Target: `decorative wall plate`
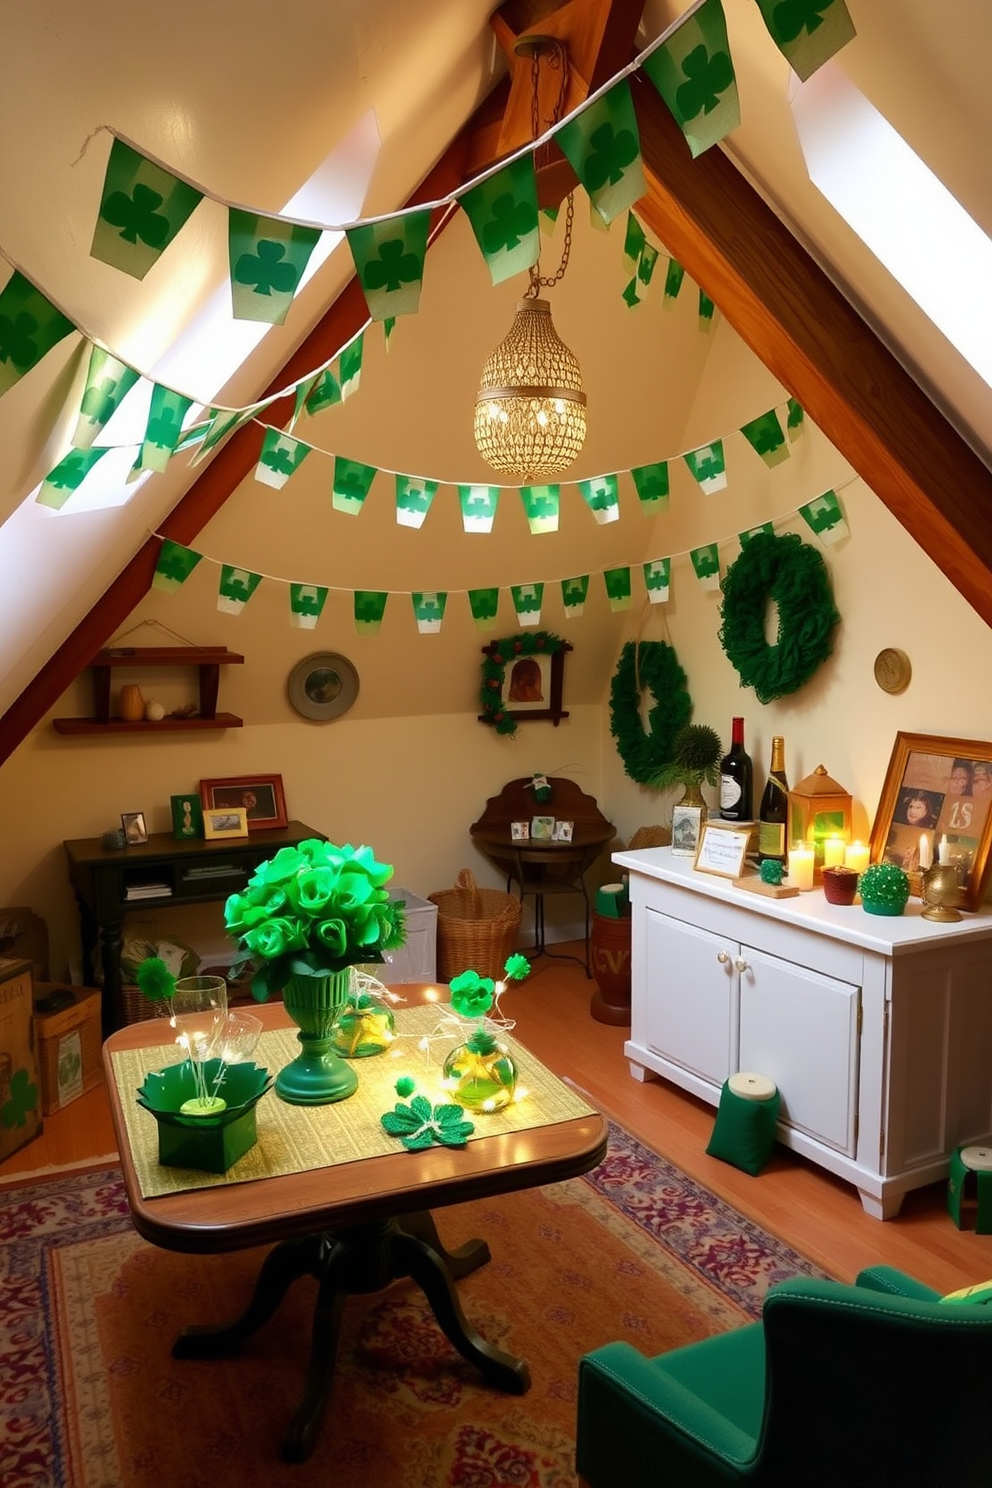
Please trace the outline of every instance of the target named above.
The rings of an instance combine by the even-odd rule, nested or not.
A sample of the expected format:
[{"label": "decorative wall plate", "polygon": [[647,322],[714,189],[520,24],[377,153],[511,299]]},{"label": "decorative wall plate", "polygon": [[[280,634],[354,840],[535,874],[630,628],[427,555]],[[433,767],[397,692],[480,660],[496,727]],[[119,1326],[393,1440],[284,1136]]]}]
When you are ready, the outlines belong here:
[{"label": "decorative wall plate", "polygon": [[359,676],[352,663],[339,653],[321,652],[306,657],[295,666],[289,676],[287,687],[291,704],[302,717],[316,721],[330,721],[343,715],[356,700],[359,689]]},{"label": "decorative wall plate", "polygon": [[912,672],[910,660],[904,652],[896,648],[886,648],[879,652],[874,661],[874,675],[877,685],[884,691],[891,694],[901,693],[908,686]]}]

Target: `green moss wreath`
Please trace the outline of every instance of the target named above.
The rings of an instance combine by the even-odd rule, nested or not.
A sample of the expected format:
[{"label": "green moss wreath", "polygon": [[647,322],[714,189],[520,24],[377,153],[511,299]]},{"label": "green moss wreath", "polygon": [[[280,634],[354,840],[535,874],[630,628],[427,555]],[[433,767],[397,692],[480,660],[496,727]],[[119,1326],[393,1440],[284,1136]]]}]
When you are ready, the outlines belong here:
[{"label": "green moss wreath", "polygon": [[[627,775],[640,784],[654,785],[663,766],[672,760],[675,735],[691,716],[692,704],[686,685],[686,677],[672,646],[666,642],[627,642],[623,648],[611,684],[610,698],[611,730]],[[641,691],[646,688],[653,694],[654,702],[648,715],[648,731],[643,726],[640,713]]]},{"label": "green moss wreath", "polygon": [[539,630],[505,638],[483,649],[486,653],[482,666],[482,683],[480,693],[481,715],[482,721],[491,724],[499,734],[512,736],[517,730],[517,721],[508,714],[503,697],[506,665],[522,656],[553,655],[566,644],[562,638],[547,631]]},{"label": "green moss wreath", "polygon": [[[724,577],[719,638],[726,655],[739,674],[742,686],[752,686],[762,705],[800,689],[832,652],[832,632],[841,618],[834,605],[829,575],[821,554],[795,534],[759,533],[749,541]],[[765,617],[768,600],[776,602],[779,621],[776,643],[770,646],[765,636]]]}]

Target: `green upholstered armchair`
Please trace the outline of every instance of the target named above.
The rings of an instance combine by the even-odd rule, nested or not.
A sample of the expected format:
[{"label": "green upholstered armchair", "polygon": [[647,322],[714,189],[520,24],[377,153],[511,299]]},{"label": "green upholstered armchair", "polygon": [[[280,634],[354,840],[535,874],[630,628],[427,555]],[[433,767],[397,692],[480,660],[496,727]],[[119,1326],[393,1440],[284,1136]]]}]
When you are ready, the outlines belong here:
[{"label": "green upholstered armchair", "polygon": [[852,1286],[800,1277],[770,1290],[760,1321],[650,1359],[619,1341],[597,1349],[580,1360],[577,1433],[577,1468],[581,1483],[592,1488],[690,1488],[747,1483],[778,1488],[835,1488],[842,1482],[857,1488],[953,1488],[992,1483],[992,1306],[938,1306],[938,1293],[888,1266],[863,1271]]}]

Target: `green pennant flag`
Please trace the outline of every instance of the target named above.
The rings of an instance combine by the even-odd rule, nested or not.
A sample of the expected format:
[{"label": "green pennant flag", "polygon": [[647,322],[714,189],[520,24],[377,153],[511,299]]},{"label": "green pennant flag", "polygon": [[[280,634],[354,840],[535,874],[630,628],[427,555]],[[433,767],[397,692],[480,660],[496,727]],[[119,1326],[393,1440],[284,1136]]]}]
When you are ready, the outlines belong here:
[{"label": "green pennant flag", "polygon": [[849,529],[836,493],[832,490],[828,490],[817,498],[799,508],[799,513],[824,546],[832,546],[849,535]]},{"label": "green pennant flag", "polygon": [[706,590],[717,590],[720,586],[720,569],[718,544],[715,542],[690,551],[690,556],[694,570],[702,588]]},{"label": "green pennant flag", "polygon": [[659,254],[654,246],[645,242],[636,265],[634,275],[625,288],[622,296],[630,309],[643,302],[647,295]]},{"label": "green pennant flag", "polygon": [[391,337],[396,324],[396,316],[388,316],[381,322],[383,329],[384,339],[384,343],[387,354],[390,348]]},{"label": "green pennant flag", "polygon": [[638,290],[636,275],[627,283],[622,292],[622,297],[629,308],[633,308],[642,302]]},{"label": "green pennant flag", "polygon": [[772,521],[768,521],[759,525],[741,532],[738,536],[742,551],[757,535],[765,535],[774,536],[774,526]]},{"label": "green pennant flag", "polygon": [[353,608],[356,633],[370,635],[379,633],[388,597],[388,592],[358,590],[353,595]]},{"label": "green pennant flag", "polygon": [[363,360],[364,331],[342,351],[338,360],[338,372],[342,401],[346,400],[359,389]]},{"label": "green pennant flag", "polygon": [[466,213],[494,285],[530,268],[540,257],[540,237],[536,181],[533,155],[528,153],[509,163],[505,168],[466,192],[459,200],[459,204]]},{"label": "green pennant flag", "polygon": [[700,288],[698,299],[698,322],[700,331],[707,333],[711,332],[714,324],[715,306],[713,301]]},{"label": "green pennant flag", "polygon": [[327,587],[297,583],[290,583],[290,594],[291,622],[294,628],[307,629],[314,629],[322,612],[329,592]]},{"label": "green pennant flag", "polygon": [[307,399],[315,384],[320,374],[314,373],[297,383],[294,392],[294,408],[286,426],[287,432],[292,433],[299,418],[304,410]]},{"label": "green pennant flag", "polygon": [[309,383],[304,399],[304,406],[308,416],[313,416],[326,408],[342,402],[342,391],[337,378],[329,366],[320,371]]},{"label": "green pennant flag", "polygon": [[419,634],[434,634],[440,632],[446,604],[447,596],[445,592],[431,591],[427,592],[414,592],[411,598]]},{"label": "green pennant flag", "polygon": [[756,0],[771,38],[799,78],[804,81],[848,43],[857,34],[844,0],[783,0]]},{"label": "green pennant flag", "polygon": [[229,211],[229,255],[233,310],[236,319],[280,325],[284,322],[312,253],[320,237],[320,229],[306,227],[277,218],[269,218],[232,207]]},{"label": "green pennant flag", "polygon": [[642,225],[632,210],[628,210],[624,244],[624,258],[626,266],[631,273],[635,273],[643,250],[646,245],[647,241]]},{"label": "green pennant flag", "polygon": [[36,365],[53,347],[76,327],[16,269],[0,293],[0,396]]},{"label": "green pennant flag", "polygon": [[261,581],[261,575],[233,565],[223,564],[219,584],[217,608],[220,612],[239,615]]},{"label": "green pennant flag", "polygon": [[740,123],[740,104],[721,0],[705,0],[704,4],[688,16],[658,49],[645,59],[643,68],[683,133],[694,158],[722,139]]},{"label": "green pennant flag", "polygon": [[539,209],[539,229],[542,235],[549,238],[553,235],[559,213],[559,208],[554,206],[544,206]]},{"label": "green pennant flag", "polygon": [[557,132],[556,142],[571,165],[597,213],[607,224],[646,193],[647,187],[644,175],[637,124],[628,80],[624,79]]},{"label": "green pennant flag", "polygon": [[463,530],[467,533],[491,533],[499,499],[500,488],[496,486],[478,485],[460,485],[457,487],[462,516]]},{"label": "green pennant flag", "polygon": [[641,510],[645,515],[652,516],[668,509],[669,499],[669,472],[667,460],[637,468],[630,471],[641,505]]},{"label": "green pennant flag", "polygon": [[201,560],[202,555],[167,538],[163,542],[152,581],[152,588],[167,593],[174,593],[180,588]]},{"label": "green pennant flag", "polygon": [[209,410],[208,421],[203,439],[189,463],[190,468],[195,467],[211,453],[225,437],[253,419],[268,404],[258,403],[242,409],[233,409],[214,407]]},{"label": "green pennant flag", "polygon": [[673,309],[685,277],[684,267],[674,259],[669,259],[667,268],[663,293],[663,309]]},{"label": "green pennant flag", "polygon": [[270,426],[266,428],[261,453],[254,472],[255,479],[275,489],[281,489],[301,465],[310,452],[312,447],[291,435]]},{"label": "green pennant flag", "polygon": [[727,483],[722,439],[684,454],[684,460],[690,471],[704,492],[710,494],[725,488]]},{"label": "green pennant flag", "polygon": [[776,410],[772,409],[742,426],[740,431],[769,468],[773,468],[789,458],[790,452]]},{"label": "green pennant flag", "polygon": [[471,613],[476,626],[481,631],[490,631],[495,628],[497,616],[499,592],[498,588],[485,588],[468,591]]},{"label": "green pennant flag", "polygon": [[198,190],[139,153],[116,137],[112,145],[105,177],[99,212],[90,252],[92,256],[141,280],[183,227],[203,196]]},{"label": "green pennant flag", "polygon": [[395,478],[396,496],[396,524],[415,529],[421,529],[438,488],[438,482],[415,476],[397,474]]},{"label": "green pennant flag", "polygon": [[648,561],[643,564],[643,575],[648,596],[651,603],[663,603],[668,601],[670,592],[670,579],[671,559],[667,557],[657,560]]},{"label": "green pennant flag", "polygon": [[40,487],[36,498],[36,503],[54,510],[62,509],[96,463],[108,451],[106,446],[83,450],[71,449],[45,478]]},{"label": "green pennant flag", "polygon": [[332,509],[355,516],[360,512],[378,468],[340,456],[335,456],[332,486]]},{"label": "green pennant flag", "polygon": [[91,345],[85,388],[72,441],[73,446],[78,449],[87,449],[91,447],[96,436],[107,424],[127,393],[139,379],[139,373],[101,347]]},{"label": "green pennant flag", "polygon": [[520,494],[531,534],[537,535],[559,531],[560,486],[556,484],[528,486],[520,487]]},{"label": "green pennant flag", "polygon": [[192,405],[192,399],[156,383],[152,390],[149,414],[144,436],[132,474],[144,470],[164,472],[180,438],[183,420]]},{"label": "green pennant flag", "polygon": [[787,433],[790,442],[794,442],[801,437],[805,430],[805,417],[803,408],[796,400],[790,397],[787,406]]},{"label": "green pennant flag", "polygon": [[616,474],[607,474],[597,478],[576,482],[581,494],[592,512],[597,524],[604,525],[619,519],[618,482]]},{"label": "green pennant flag", "polygon": [[578,618],[582,616],[589,585],[589,576],[585,575],[562,580],[561,585],[562,601],[566,616],[570,618]]},{"label": "green pennant flag", "polygon": [[539,583],[511,586],[511,595],[518,622],[522,627],[540,626],[544,586],[543,581]]},{"label": "green pennant flag", "polygon": [[620,567],[603,571],[604,582],[611,612],[615,613],[629,609],[632,601],[631,572],[629,567]]},{"label": "green pennant flag", "polygon": [[371,318],[376,320],[416,313],[419,305],[431,215],[430,208],[409,211],[401,216],[346,229],[346,235]]}]

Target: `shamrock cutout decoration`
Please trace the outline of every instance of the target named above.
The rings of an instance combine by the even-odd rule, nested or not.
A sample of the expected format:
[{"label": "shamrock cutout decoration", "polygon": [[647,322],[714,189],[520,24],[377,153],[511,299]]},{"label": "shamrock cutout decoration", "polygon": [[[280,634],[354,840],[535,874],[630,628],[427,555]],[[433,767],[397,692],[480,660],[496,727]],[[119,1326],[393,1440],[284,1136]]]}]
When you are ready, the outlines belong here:
[{"label": "shamrock cutout decoration", "polygon": [[474,1124],[464,1120],[464,1111],[461,1106],[449,1104],[434,1106],[423,1096],[417,1095],[406,1105],[398,1101],[393,1111],[385,1113],[381,1118],[382,1125],[390,1135],[399,1137],[408,1151],[423,1150],[435,1144],[455,1147],[464,1145],[474,1130]]},{"label": "shamrock cutout decoration", "polygon": [[169,218],[156,210],[163,205],[164,196],[143,184],[137,182],[130,197],[123,191],[112,192],[106,199],[102,213],[104,220],[112,226],[120,229],[120,236],[123,240],[133,244],[140,240],[148,246],[157,248],[165,246],[169,233]]},{"label": "shamrock cutout decoration", "polygon": [[701,112],[708,114],[719,106],[720,96],[734,81],[734,73],[729,54],[719,51],[710,56],[704,44],[687,53],[681,66],[687,80],[676,89],[676,105],[684,121],[692,120]]}]

